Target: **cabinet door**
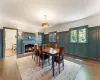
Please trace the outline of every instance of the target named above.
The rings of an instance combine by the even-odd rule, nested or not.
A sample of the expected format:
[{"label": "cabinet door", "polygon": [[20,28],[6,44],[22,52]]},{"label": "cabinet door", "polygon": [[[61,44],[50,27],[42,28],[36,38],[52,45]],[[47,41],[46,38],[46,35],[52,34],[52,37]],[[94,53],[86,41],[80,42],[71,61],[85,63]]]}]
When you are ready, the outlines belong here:
[{"label": "cabinet door", "polygon": [[94,26],[94,28],[90,28],[89,31],[89,46],[88,44],[89,50],[88,57],[93,59],[97,59],[98,49],[98,28],[97,30]]},{"label": "cabinet door", "polygon": [[3,30],[0,30],[0,58],[4,57],[3,56]]}]

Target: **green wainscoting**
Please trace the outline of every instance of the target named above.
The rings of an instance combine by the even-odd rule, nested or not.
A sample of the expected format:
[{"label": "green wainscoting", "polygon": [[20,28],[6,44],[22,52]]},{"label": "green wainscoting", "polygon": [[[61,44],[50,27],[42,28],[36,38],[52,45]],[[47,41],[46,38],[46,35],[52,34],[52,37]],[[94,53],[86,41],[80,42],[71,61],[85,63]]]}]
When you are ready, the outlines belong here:
[{"label": "green wainscoting", "polygon": [[[67,54],[69,51],[68,52],[69,48],[68,50],[69,46],[68,48],[69,45],[69,37],[68,39],[69,35],[69,31],[64,31],[66,32],[61,32],[57,33],[57,42],[54,42],[57,43],[59,47],[65,47],[66,48],[65,51]],[[50,43],[52,47],[54,43],[52,42],[49,42],[49,35],[47,34],[44,35],[44,38],[45,42],[44,40],[45,44]],[[66,36],[66,37],[65,38],[65,36]]]},{"label": "green wainscoting", "polygon": [[98,53],[99,55],[98,50],[99,44],[98,43],[99,39],[98,38],[98,33],[99,29],[98,31],[99,28],[95,27],[91,28],[89,28],[89,45],[88,43],[89,47],[89,53],[88,54],[89,58],[96,59],[98,59]]},{"label": "green wainscoting", "polygon": [[44,37],[44,42],[45,44],[49,43],[49,34],[45,34]]},{"label": "green wainscoting", "polygon": [[[88,30],[88,43],[70,43],[69,38],[69,31],[62,32],[58,32],[57,35],[57,43],[59,47],[65,47],[65,53],[66,53],[78,56],[87,58],[92,59],[99,60],[100,58],[100,26],[95,26],[97,27],[89,27]],[[49,43],[49,36],[47,33],[45,36],[44,34],[45,44]],[[51,44],[53,44],[52,42]]]},{"label": "green wainscoting", "polygon": [[3,53],[2,55],[3,51],[3,31],[4,30],[0,29],[0,58],[3,58]]},{"label": "green wainscoting", "polygon": [[52,47],[54,43],[58,43],[56,42],[49,42],[49,34],[45,34],[44,37],[44,44],[46,44],[50,43],[51,45]]},{"label": "green wainscoting", "polygon": [[43,45],[44,43],[44,33],[38,32],[38,36],[39,34],[42,38],[41,42],[37,42],[40,43],[40,45]]},{"label": "green wainscoting", "polygon": [[69,51],[68,52],[69,48],[68,50],[69,46],[69,32],[67,31],[65,32],[59,32],[57,35],[57,43],[59,47],[64,47],[65,48],[65,52],[68,53]]}]

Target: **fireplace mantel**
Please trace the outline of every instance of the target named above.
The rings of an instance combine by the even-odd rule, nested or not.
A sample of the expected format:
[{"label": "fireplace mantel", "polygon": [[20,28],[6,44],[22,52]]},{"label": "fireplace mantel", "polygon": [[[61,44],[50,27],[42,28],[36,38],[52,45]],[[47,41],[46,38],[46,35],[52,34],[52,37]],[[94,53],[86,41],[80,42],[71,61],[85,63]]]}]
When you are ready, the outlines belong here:
[{"label": "fireplace mantel", "polygon": [[25,45],[30,44],[35,44],[36,42],[36,40],[34,39],[26,39],[22,40],[22,53],[25,53]]}]

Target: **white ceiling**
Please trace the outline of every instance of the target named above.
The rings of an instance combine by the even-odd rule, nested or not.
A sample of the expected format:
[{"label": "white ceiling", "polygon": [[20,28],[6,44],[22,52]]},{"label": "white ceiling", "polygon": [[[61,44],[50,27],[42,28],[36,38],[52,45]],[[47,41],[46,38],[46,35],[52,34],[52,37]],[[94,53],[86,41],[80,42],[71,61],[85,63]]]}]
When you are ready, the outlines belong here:
[{"label": "white ceiling", "polygon": [[41,23],[43,22],[44,16],[45,15],[47,15],[47,22],[49,23],[49,27],[52,27],[59,24],[72,21],[78,20],[95,14],[100,12],[100,0],[0,0],[0,25],[6,26],[6,28],[9,23],[10,25],[11,23],[12,27],[16,27],[15,26],[20,29],[28,28],[32,29],[33,27],[37,28],[41,28]]}]

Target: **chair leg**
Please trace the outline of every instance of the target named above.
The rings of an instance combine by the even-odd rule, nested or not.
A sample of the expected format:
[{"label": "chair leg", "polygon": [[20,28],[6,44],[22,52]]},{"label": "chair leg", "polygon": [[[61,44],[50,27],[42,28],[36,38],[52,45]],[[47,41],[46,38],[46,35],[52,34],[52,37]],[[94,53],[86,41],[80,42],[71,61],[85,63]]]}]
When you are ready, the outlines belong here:
[{"label": "chair leg", "polygon": [[35,53],[34,55],[34,62],[35,60]]},{"label": "chair leg", "polygon": [[42,70],[44,65],[44,60],[42,60]]},{"label": "chair leg", "polygon": [[40,57],[39,59],[39,67],[40,65]]},{"label": "chair leg", "polygon": [[33,58],[33,52],[32,54],[32,60]]},{"label": "chair leg", "polygon": [[37,57],[37,64],[38,62],[38,55]]},{"label": "chair leg", "polygon": [[56,65],[57,67],[57,62]]},{"label": "chair leg", "polygon": [[63,71],[64,69],[64,60],[62,64],[63,64]]},{"label": "chair leg", "polygon": [[48,61],[50,67],[50,58],[48,58]]},{"label": "chair leg", "polygon": [[59,67],[59,75],[60,73],[60,63],[58,63]]}]

